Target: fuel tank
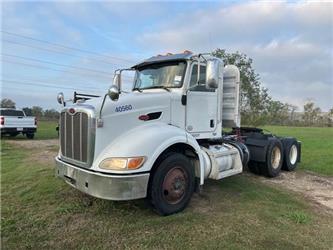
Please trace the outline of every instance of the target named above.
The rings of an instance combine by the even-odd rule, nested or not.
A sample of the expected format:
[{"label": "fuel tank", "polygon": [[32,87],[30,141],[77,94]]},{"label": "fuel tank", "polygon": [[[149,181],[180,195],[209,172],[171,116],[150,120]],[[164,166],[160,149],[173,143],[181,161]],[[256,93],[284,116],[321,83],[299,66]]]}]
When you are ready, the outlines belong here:
[{"label": "fuel tank", "polygon": [[224,143],[223,144],[211,145],[208,147],[202,147],[205,165],[205,178],[216,179],[216,180],[232,175],[242,172],[243,167],[239,151],[236,147],[230,144]]}]

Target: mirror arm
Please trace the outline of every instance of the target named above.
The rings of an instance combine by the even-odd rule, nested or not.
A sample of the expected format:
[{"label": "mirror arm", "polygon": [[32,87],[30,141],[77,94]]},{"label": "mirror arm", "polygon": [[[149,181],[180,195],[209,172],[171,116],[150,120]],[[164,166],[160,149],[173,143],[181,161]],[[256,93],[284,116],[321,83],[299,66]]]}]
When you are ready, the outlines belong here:
[{"label": "mirror arm", "polygon": [[197,85],[199,85],[200,81],[200,53],[198,59],[197,74]]},{"label": "mirror arm", "polygon": [[102,111],[104,107],[105,102],[108,95],[109,94],[105,94],[103,100],[99,113],[99,115],[97,121],[97,127],[103,127],[102,112]]},{"label": "mirror arm", "polygon": [[103,99],[101,107],[99,112],[99,116],[98,119],[102,119],[102,110],[103,110],[106,99],[106,98],[108,95],[109,94],[105,94]]},{"label": "mirror arm", "polygon": [[207,59],[203,56],[206,55],[210,55],[210,53],[206,53],[202,54],[201,53],[196,56],[197,58],[198,67],[197,76],[197,85],[201,84],[200,83],[200,69],[201,65],[200,58],[203,58],[204,61],[207,62]]}]

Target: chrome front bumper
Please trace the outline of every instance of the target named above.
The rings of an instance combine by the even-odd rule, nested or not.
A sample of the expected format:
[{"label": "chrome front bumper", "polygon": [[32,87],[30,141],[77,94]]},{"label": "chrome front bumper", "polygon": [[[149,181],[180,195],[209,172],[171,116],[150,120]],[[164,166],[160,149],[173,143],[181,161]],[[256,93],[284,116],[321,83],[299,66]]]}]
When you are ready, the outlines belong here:
[{"label": "chrome front bumper", "polygon": [[146,197],[149,178],[149,173],[128,175],[120,175],[104,174],[87,170],[85,169],[79,168],[64,162],[57,157],[55,159],[56,165],[55,172],[56,176],[60,178],[73,187],[83,192],[95,197],[110,200],[129,200],[142,198]]}]

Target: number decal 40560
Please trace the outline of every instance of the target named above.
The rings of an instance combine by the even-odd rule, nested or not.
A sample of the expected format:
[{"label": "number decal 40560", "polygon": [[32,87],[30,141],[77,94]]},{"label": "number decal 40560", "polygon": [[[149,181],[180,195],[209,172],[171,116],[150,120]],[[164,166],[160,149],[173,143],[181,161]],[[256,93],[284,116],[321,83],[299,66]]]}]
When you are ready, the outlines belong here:
[{"label": "number decal 40560", "polygon": [[122,105],[124,106],[119,106],[115,108],[115,112],[123,112],[127,111],[132,110],[132,105]]}]

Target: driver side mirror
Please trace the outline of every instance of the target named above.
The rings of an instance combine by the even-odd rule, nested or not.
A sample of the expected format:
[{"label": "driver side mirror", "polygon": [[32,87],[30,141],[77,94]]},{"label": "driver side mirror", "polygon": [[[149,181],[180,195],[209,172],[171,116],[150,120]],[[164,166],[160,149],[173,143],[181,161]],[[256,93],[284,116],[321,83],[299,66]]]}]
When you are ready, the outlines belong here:
[{"label": "driver side mirror", "polygon": [[121,72],[116,72],[118,73],[115,73],[113,80],[113,85],[117,86],[120,90],[121,84]]},{"label": "driver side mirror", "polygon": [[59,94],[58,92],[57,99],[58,103],[64,106],[66,105],[65,102],[64,98],[64,94],[61,92]]},{"label": "driver side mirror", "polygon": [[216,59],[209,59],[208,61],[207,59],[206,72],[206,88],[209,89],[214,89],[218,88],[219,79],[220,75],[220,61]]}]

